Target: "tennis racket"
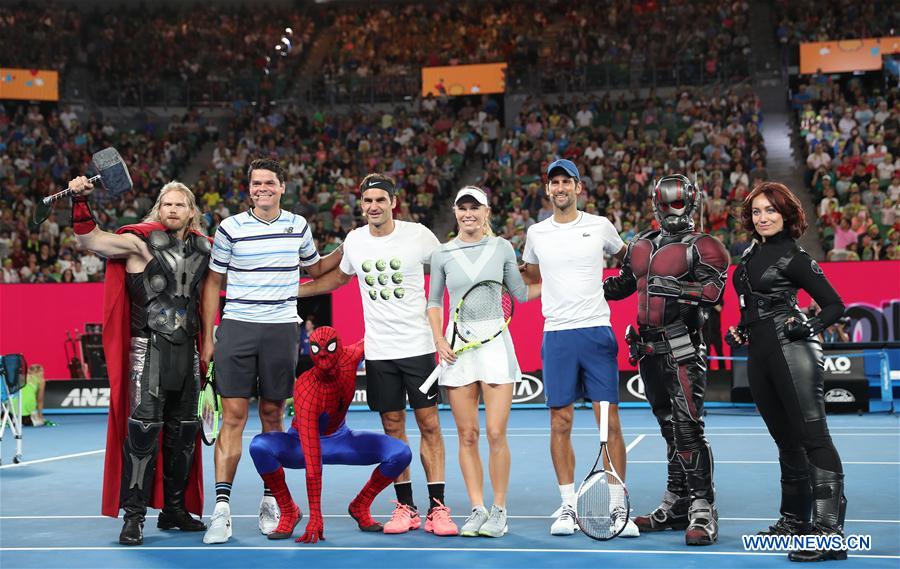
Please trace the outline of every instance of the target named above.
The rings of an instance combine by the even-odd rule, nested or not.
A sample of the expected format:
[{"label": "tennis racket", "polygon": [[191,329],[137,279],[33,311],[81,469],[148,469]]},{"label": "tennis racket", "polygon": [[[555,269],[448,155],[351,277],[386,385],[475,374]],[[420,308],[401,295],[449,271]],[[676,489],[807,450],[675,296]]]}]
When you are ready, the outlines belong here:
[{"label": "tennis racket", "polygon": [[[603,400],[600,404],[600,432],[601,446],[596,460],[591,470],[579,487],[576,504],[576,520],[579,527],[584,533],[593,539],[603,541],[609,540],[621,534],[625,527],[630,515],[630,503],[626,486],[619,475],[615,471],[607,446],[608,432],[608,418],[609,402]],[[604,455],[609,464],[609,471],[605,468],[603,459]]]},{"label": "tennis racket", "polygon": [[[500,335],[508,326],[513,315],[515,302],[512,295],[504,284],[496,281],[481,281],[470,288],[458,302],[453,315],[453,334],[451,340],[451,347],[456,355],[478,348]],[[438,381],[443,370],[447,365],[443,360],[419,388],[422,393],[428,393],[434,383]],[[457,338],[465,343],[459,349],[455,348]]]},{"label": "tennis racket", "polygon": [[219,431],[221,412],[221,403],[220,398],[216,392],[215,379],[214,364],[211,360],[209,364],[206,376],[205,384],[199,395],[197,414],[202,426],[201,433],[203,441],[206,445],[213,445],[217,438]]}]

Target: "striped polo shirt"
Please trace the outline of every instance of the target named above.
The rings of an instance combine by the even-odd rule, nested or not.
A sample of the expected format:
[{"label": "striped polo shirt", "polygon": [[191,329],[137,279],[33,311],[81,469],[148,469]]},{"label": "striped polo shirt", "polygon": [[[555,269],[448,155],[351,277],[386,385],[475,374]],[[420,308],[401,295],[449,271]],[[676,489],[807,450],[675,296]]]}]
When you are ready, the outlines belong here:
[{"label": "striped polo shirt", "polygon": [[216,232],[209,267],[213,271],[227,275],[225,308],[223,318],[249,322],[273,323],[298,322],[297,303],[300,267],[315,264],[319,259],[310,228],[305,219],[301,216],[282,210],[278,218],[271,221],[261,220],[248,211],[224,219]]}]

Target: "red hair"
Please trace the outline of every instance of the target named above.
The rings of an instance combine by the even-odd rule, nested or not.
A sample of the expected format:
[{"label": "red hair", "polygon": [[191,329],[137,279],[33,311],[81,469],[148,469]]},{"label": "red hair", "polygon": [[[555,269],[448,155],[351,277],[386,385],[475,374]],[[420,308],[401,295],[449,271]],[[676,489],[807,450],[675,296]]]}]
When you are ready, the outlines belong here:
[{"label": "red hair", "polygon": [[786,185],[775,182],[763,182],[755,186],[742,203],[741,215],[742,227],[758,239],[762,237],[756,232],[752,218],[752,203],[759,195],[764,195],[779,214],[783,217],[785,229],[789,231],[792,238],[796,239],[800,237],[808,227],[805,217],[805,213],[799,200]]}]

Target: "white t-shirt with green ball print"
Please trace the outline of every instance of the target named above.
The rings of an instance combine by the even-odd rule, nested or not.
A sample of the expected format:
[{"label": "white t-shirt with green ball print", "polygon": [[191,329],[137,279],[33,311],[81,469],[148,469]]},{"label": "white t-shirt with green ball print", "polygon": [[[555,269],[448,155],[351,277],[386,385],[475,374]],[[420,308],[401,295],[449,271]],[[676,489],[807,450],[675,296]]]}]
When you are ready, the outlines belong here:
[{"label": "white t-shirt with green ball print", "polygon": [[432,232],[422,224],[395,220],[395,228],[388,236],[373,237],[367,225],[348,233],[343,246],[344,250],[339,269],[346,274],[357,276],[362,298],[365,326],[365,355],[367,360],[393,360],[433,353],[435,349],[430,328],[427,321],[424,267],[430,260],[432,253],[440,244]]}]

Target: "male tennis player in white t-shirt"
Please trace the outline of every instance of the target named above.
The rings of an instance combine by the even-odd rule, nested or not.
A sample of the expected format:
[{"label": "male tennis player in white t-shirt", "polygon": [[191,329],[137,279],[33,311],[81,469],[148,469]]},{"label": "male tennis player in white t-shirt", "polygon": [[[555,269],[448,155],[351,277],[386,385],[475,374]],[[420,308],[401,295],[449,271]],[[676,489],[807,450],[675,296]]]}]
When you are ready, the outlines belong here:
[{"label": "male tennis player in white t-shirt", "polygon": [[[550,164],[547,171],[548,181],[546,192],[553,205],[554,215],[528,229],[523,259],[525,263],[524,276],[526,283],[542,282],[542,311],[545,319],[542,349],[543,377],[551,420],[551,454],[563,503],[551,528],[552,535],[571,535],[576,531],[574,474],[575,460],[571,437],[575,401],[580,398],[590,399],[599,422],[599,401],[610,401],[608,446],[616,471],[625,479],[625,448],[618,413],[618,386],[617,343],[610,324],[610,309],[604,297],[602,282],[606,256],[624,257],[627,248],[608,219],[580,211],[576,207],[577,196],[583,189],[577,166],[569,160],[561,159]],[[635,537],[640,533],[629,519],[621,537]]]},{"label": "male tennis player in white t-shirt", "polygon": [[[406,402],[408,398],[422,436],[420,451],[427,479],[430,504],[424,530],[439,535],[457,535],[458,529],[444,504],[445,451],[437,412],[438,388],[436,384],[425,395],[418,389],[435,368],[435,347],[425,311],[424,266],[440,243],[430,230],[423,225],[393,219],[392,211],[396,204],[394,180],[382,174],[369,174],[360,185],[361,206],[368,225],[349,232],[343,244],[344,256],[338,268],[319,278],[300,287],[300,297],[327,293],[350,281],[353,275],[357,275],[362,299],[365,324],[365,348],[368,406],[380,413],[385,433],[406,442]],[[384,533],[403,533],[420,527],[421,519],[414,504],[408,468],[395,482],[398,505],[391,518],[384,526]]]}]

